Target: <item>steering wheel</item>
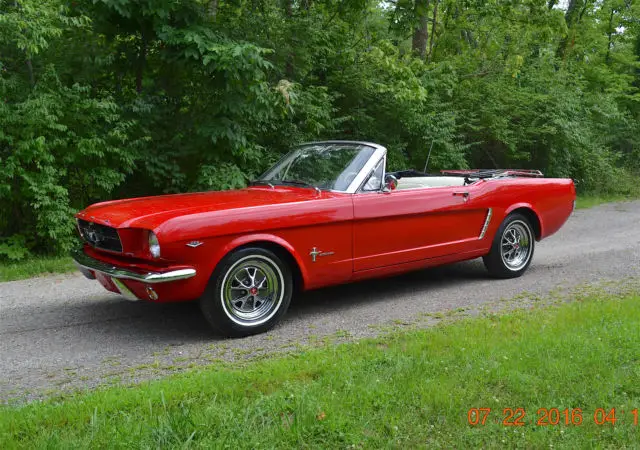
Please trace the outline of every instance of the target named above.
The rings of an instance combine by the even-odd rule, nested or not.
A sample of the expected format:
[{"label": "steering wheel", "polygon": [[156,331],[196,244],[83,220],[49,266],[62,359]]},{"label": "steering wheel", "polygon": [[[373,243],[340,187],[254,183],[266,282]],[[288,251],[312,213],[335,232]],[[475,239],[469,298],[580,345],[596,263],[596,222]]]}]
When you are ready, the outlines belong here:
[{"label": "steering wheel", "polygon": [[349,185],[350,185],[353,180],[358,175],[358,171],[349,171],[351,172],[346,172],[340,175],[336,180],[333,187],[331,188],[335,188],[337,186],[346,185],[345,188]]}]

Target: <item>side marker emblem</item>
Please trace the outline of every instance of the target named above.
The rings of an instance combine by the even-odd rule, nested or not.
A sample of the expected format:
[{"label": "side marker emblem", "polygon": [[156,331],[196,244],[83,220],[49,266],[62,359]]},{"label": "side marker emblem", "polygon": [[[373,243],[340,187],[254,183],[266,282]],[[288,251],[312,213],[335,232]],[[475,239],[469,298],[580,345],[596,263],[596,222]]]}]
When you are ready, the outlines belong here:
[{"label": "side marker emblem", "polygon": [[199,241],[192,241],[188,243],[185,245],[192,248],[195,248],[203,244],[203,242]]},{"label": "side marker emblem", "polygon": [[315,246],[309,254],[312,258],[312,262],[316,262],[316,259],[319,255],[320,257],[325,256],[329,256],[334,254],[334,252],[333,251],[325,252],[318,250]]}]

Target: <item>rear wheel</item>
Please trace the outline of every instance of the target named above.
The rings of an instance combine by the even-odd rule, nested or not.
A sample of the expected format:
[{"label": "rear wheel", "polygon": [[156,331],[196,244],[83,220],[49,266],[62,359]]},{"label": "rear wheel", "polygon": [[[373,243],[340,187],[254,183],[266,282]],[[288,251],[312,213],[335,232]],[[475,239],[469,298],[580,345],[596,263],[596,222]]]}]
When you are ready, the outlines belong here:
[{"label": "rear wheel", "polygon": [[211,278],[200,303],[204,316],[218,334],[233,337],[240,337],[263,332],[273,327],[286,312],[290,303],[293,289],[291,270],[275,252],[259,247],[250,247],[232,252],[221,261]]},{"label": "rear wheel", "polygon": [[499,278],[513,278],[521,276],[527,269],[531,262],[533,256],[535,244],[535,238],[532,226],[528,218],[519,213],[515,213],[508,216],[501,225],[496,234],[489,254],[483,257],[484,264],[492,276]]}]

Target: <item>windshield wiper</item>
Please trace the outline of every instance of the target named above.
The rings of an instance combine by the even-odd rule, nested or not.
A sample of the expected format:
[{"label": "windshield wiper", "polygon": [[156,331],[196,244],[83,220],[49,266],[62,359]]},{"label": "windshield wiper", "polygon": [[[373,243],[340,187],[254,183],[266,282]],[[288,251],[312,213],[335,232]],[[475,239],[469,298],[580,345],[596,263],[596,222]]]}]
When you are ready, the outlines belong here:
[{"label": "windshield wiper", "polygon": [[274,184],[271,182],[267,180],[253,180],[248,183],[248,186],[263,185],[267,185],[271,187],[272,189],[275,188]]},{"label": "windshield wiper", "polygon": [[286,179],[282,180],[276,179],[269,180],[256,180],[249,182],[249,186],[256,185],[267,185],[273,188],[276,185],[289,185],[305,187],[314,189],[319,192],[322,190],[320,188],[309,183],[304,181],[292,179]]},{"label": "windshield wiper", "polygon": [[304,181],[292,179],[285,179],[283,180],[278,180],[283,184],[287,184],[306,187],[317,189],[319,189],[319,188],[311,184]]}]

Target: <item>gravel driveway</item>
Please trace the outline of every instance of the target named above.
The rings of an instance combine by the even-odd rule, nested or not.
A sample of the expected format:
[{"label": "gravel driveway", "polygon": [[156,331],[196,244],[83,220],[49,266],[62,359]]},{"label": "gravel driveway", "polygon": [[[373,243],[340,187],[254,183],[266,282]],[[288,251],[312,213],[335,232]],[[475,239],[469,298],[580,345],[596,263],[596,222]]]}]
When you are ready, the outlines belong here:
[{"label": "gravel driveway", "polygon": [[504,298],[512,298],[522,293],[544,294],[554,290],[605,280],[621,280],[640,276],[640,201],[604,205],[587,210],[577,210],[559,233],[538,244],[532,265],[522,278],[511,280],[489,280],[480,260],[472,261],[387,279],[364,282],[306,293],[295,299],[284,321],[269,333],[237,340],[221,340],[211,334],[196,304],[157,305],[145,303],[132,303],[103,290],[97,282],[88,280],[78,274],[51,276],[0,284],[0,403],[16,398],[29,399],[65,390],[92,388],[101,384],[145,380],[188,367],[265,352],[281,351],[319,340],[326,336],[369,336],[375,334],[381,326],[413,321],[426,314],[461,308],[473,308]]}]

